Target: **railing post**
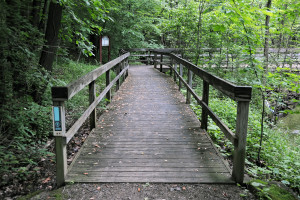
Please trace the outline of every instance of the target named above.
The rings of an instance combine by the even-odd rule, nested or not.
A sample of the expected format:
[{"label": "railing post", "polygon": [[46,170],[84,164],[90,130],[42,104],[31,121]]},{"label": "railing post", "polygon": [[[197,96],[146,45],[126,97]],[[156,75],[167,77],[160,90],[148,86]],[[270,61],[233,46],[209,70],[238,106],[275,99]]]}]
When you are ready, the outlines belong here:
[{"label": "railing post", "polygon": [[[116,70],[116,75],[119,75],[120,73],[121,63],[119,63]],[[120,80],[119,78],[116,82],[116,91],[118,91],[120,86]]]},{"label": "railing post", "polygon": [[[109,79],[111,79],[110,75],[110,71],[112,70],[108,70],[107,72],[106,70],[106,87],[109,85],[111,80]],[[111,100],[111,90],[109,90],[106,95],[106,99],[108,100],[107,105]]]},{"label": "railing post", "polygon": [[176,84],[176,77],[177,67],[177,63],[175,61],[174,66],[174,81]]},{"label": "railing post", "polygon": [[67,158],[66,141],[65,132],[66,134],[65,121],[65,106],[63,101],[53,101],[53,131],[55,138],[55,143],[56,163],[56,182],[57,186],[59,186],[63,185],[65,181],[65,177],[67,173]]},{"label": "railing post", "polygon": [[154,67],[156,70],[157,66],[157,54],[158,53],[154,52]]},{"label": "railing post", "polygon": [[[125,63],[125,67],[127,67],[129,65],[128,58],[127,56]],[[125,80],[128,76],[128,68],[125,73]]]},{"label": "railing post", "polygon": [[163,63],[163,54],[161,54],[160,61],[160,72],[163,72],[162,68],[163,69],[162,61]]},{"label": "railing post", "polygon": [[249,104],[249,101],[238,101],[237,110],[236,131],[236,135],[238,139],[238,141],[234,148],[233,163],[233,167],[232,176],[234,180],[238,183],[243,183],[244,177],[244,168],[245,164],[246,148],[247,128],[248,124]]},{"label": "railing post", "polygon": [[62,136],[56,136],[55,138],[55,142],[56,160],[56,182],[57,186],[60,186],[64,184],[65,183],[65,179],[67,172],[67,158],[66,141],[66,137]]},{"label": "railing post", "polygon": [[[189,68],[188,71],[188,84],[192,89],[192,72]],[[191,103],[191,94],[189,90],[187,88],[187,92],[186,103],[189,104]]]},{"label": "railing post", "polygon": [[[124,60],[120,62],[121,66],[120,64],[120,69],[119,74],[124,68]],[[120,76],[119,80],[120,78],[120,86],[121,86],[124,80],[123,78],[123,74],[122,76]]]},{"label": "railing post", "polygon": [[147,65],[151,64],[150,63],[150,50],[145,51],[147,52]]},{"label": "railing post", "polygon": [[[181,63],[179,66],[179,74],[182,78],[183,74],[183,67]],[[182,83],[180,79],[179,80],[179,91],[180,91],[182,87]]]},{"label": "railing post", "polygon": [[[209,83],[207,83],[207,82],[203,80],[203,92],[202,101],[207,105],[208,105],[209,99]],[[208,114],[206,110],[202,107],[202,112],[201,123],[201,127],[202,129],[207,130],[208,122]]]},{"label": "railing post", "polygon": [[[171,64],[170,71],[170,76],[172,76],[173,70],[173,60],[169,55],[170,59],[170,66]],[[175,73],[175,72],[174,71],[174,73]]]},{"label": "railing post", "polygon": [[[92,81],[89,85],[89,101],[90,105],[93,103],[96,98],[96,92],[95,85],[95,81]],[[92,112],[89,117],[90,123],[90,130],[91,130],[96,127],[96,107]]]}]

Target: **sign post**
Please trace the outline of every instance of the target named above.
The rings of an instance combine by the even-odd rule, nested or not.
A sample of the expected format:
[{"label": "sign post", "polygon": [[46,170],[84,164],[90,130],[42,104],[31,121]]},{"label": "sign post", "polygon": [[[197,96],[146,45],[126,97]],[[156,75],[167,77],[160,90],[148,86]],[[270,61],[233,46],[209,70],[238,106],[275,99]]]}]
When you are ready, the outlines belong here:
[{"label": "sign post", "polygon": [[99,49],[100,55],[100,62],[101,64],[103,59],[102,54],[102,47],[108,47],[108,61],[110,61],[110,56],[111,44],[109,36],[100,36],[100,51]]}]

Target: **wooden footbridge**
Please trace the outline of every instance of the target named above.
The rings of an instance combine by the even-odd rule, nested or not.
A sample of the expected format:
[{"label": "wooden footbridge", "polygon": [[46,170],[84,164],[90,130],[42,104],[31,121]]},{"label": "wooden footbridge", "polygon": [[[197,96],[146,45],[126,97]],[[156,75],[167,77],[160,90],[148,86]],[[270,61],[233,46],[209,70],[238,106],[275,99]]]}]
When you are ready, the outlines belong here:
[{"label": "wooden footbridge", "polygon": [[[129,65],[129,58],[135,57],[128,52],[102,66],[64,87],[52,87],[54,133],[56,145],[57,177],[57,184],[61,185],[65,182],[157,182],[168,183],[226,183],[243,182],[247,128],[249,104],[251,97],[251,87],[245,86],[237,86],[213,75],[201,69],[187,61],[172,53],[172,49],[155,50],[151,49],[135,49],[131,51],[140,51],[145,53],[140,55],[148,65]],[[209,86],[213,87],[237,102],[236,130],[234,134],[208,106],[209,92]],[[226,136],[234,145],[233,169],[231,170],[227,163],[220,155],[206,132],[208,115],[217,124]],[[70,99],[86,86],[89,86],[89,94],[90,106],[70,129],[66,131],[65,122],[65,106],[64,102]],[[67,168],[66,145],[78,130],[88,117],[92,131],[70,166]],[[103,98],[111,99],[111,90],[115,84],[118,91],[109,106],[108,112],[104,114],[96,121],[96,107]],[[203,97],[199,97],[192,88],[192,73],[203,80]],[[101,74],[106,74],[106,87],[97,97],[95,89],[95,81]],[[190,108],[191,96],[202,106],[201,123]],[[187,88],[186,98],[178,91],[183,87]],[[162,72],[167,65],[169,67],[171,77]],[[111,81],[110,74],[111,70],[116,70],[116,77]],[[187,74],[187,81],[182,77],[185,70]]]}]

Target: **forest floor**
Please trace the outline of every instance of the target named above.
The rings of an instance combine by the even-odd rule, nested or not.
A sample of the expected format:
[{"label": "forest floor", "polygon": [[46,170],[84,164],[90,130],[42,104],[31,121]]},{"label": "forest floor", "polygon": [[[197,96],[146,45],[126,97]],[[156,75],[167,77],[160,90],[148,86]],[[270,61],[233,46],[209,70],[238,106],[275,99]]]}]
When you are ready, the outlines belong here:
[{"label": "forest floor", "polygon": [[233,199],[237,200],[242,199],[255,199],[254,195],[242,188],[235,185],[207,184],[166,184],[144,183],[114,183],[106,184],[78,184],[68,185],[52,191],[45,191],[35,195],[34,197],[30,198],[35,200],[42,199],[70,199],[75,200],[88,199],[92,200],[95,199],[134,200],[147,200],[154,199],[158,200],[167,199],[211,199],[209,200],[218,199]]}]

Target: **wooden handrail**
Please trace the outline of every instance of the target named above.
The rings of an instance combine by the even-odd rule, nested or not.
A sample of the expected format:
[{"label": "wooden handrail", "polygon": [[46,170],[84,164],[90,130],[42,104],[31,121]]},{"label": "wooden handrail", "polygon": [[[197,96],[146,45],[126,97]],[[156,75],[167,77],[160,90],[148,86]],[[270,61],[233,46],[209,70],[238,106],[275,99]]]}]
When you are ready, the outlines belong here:
[{"label": "wooden handrail", "polygon": [[73,125],[67,132],[66,135],[67,139],[67,143],[69,142],[74,135],[82,125],[96,107],[100,102],[106,95],[108,92],[126,71],[128,70],[129,66],[128,66],[122,70],[114,79],[114,80],[110,82],[110,83],[100,94],[92,103],[86,110],[82,115]]},{"label": "wooden handrail", "polygon": [[127,53],[111,61],[92,71],[81,77],[75,81],[71,83],[66,86],[60,87],[52,87],[52,99],[55,101],[63,101],[71,99],[72,97],[89,84],[107,71],[114,67],[119,63],[130,56],[130,53]]},{"label": "wooden handrail", "polygon": [[[67,163],[66,146],[71,139],[83,124],[89,117],[90,120],[90,128],[91,130],[96,127],[96,107],[105,96],[110,100],[111,96],[111,90],[115,83],[118,90],[120,84],[120,80],[122,76],[127,76],[129,67],[128,60],[130,53],[127,53],[105,64],[81,77],[75,81],[63,87],[52,87],[53,111],[53,132],[55,137],[56,155],[56,181],[58,186],[62,185],[65,181],[65,177],[67,173]],[[65,104],[64,102],[70,99],[86,86],[89,86],[89,99],[90,105],[82,115],[73,125],[66,133],[65,118]],[[105,73],[106,75],[106,88],[102,91],[98,97],[96,97],[96,91],[95,80]],[[117,67],[117,75],[112,82],[110,79],[110,72],[113,67]]]},{"label": "wooden handrail", "polygon": [[186,60],[185,60],[174,54],[160,51],[152,51],[155,53],[163,55],[167,55],[171,57],[171,59],[172,59],[178,63],[181,64],[186,67],[201,78],[201,79],[206,81],[207,82],[215,88],[223,93],[232,99],[236,101],[250,101],[251,99],[252,87],[248,86],[238,86],[225,80],[214,75],[200,68]]}]

